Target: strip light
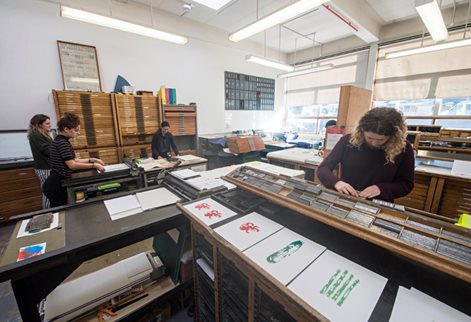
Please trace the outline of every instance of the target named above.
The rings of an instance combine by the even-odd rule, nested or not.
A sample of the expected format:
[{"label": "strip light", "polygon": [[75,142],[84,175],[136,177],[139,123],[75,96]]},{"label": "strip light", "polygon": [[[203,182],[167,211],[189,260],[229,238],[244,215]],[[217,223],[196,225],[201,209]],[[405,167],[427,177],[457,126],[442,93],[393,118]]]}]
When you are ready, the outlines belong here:
[{"label": "strip light", "polygon": [[259,20],[254,23],[243,28],[229,35],[229,40],[236,42],[240,41],[251,36],[269,28],[287,21],[297,16],[315,8],[319,6],[328,1],[329,0],[300,0],[277,11],[272,14],[265,17]]},{"label": "strip light", "polygon": [[65,6],[61,6],[61,16],[106,27],[120,30],[145,36],[178,44],[185,45],[189,40],[185,37],[169,33],[135,24],[112,18],[105,16],[99,15]]},{"label": "strip light", "polygon": [[297,76],[312,73],[318,72],[331,69],[335,66],[332,64],[328,64],[326,65],[325,65],[314,67],[307,68],[299,70],[295,70],[291,72],[280,74],[279,73],[278,78],[284,78]]},{"label": "strip light", "polygon": [[259,64],[278,69],[286,71],[293,71],[294,67],[292,66],[280,63],[270,60],[251,55],[247,55],[249,56],[246,56],[246,61],[255,63]]},{"label": "strip light", "polygon": [[420,47],[412,49],[388,53],[385,56],[386,59],[396,58],[406,56],[436,51],[466,46],[471,45],[471,38],[467,38],[461,40],[434,45],[430,46]]},{"label": "strip light", "polygon": [[444,20],[437,2],[434,0],[415,0],[415,6],[418,13],[434,41],[439,41],[444,40],[448,38],[448,31],[445,25]]}]

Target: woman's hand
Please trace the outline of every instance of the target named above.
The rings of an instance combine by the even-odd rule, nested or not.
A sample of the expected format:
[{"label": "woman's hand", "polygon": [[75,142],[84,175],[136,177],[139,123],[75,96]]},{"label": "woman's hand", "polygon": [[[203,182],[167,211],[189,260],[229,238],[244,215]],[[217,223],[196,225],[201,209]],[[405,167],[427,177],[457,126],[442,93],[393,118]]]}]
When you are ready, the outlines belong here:
[{"label": "woman's hand", "polygon": [[94,162],[93,165],[94,168],[99,172],[104,172],[105,170],[104,166],[98,162]]},{"label": "woman's hand", "polygon": [[373,185],[366,188],[362,191],[360,192],[359,196],[361,197],[370,199],[375,197],[381,194],[381,191],[377,185]]},{"label": "woman's hand", "polygon": [[100,159],[96,158],[89,158],[89,162],[91,163],[100,164],[102,166],[104,166],[104,162]]},{"label": "woman's hand", "polygon": [[342,193],[344,194],[351,195],[357,197],[358,195],[357,191],[349,184],[343,181],[338,181],[335,185],[334,187],[337,191]]}]

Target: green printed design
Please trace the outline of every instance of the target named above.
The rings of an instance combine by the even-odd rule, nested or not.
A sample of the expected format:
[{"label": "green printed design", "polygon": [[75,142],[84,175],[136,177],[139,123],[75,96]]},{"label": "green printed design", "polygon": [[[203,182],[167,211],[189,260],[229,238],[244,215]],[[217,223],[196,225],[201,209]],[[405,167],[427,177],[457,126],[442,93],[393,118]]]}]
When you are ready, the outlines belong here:
[{"label": "green printed design", "polygon": [[298,240],[293,242],[292,242],[283,248],[279,250],[268,256],[267,256],[266,260],[270,263],[278,263],[284,259],[285,258],[293,254],[299,250],[303,244],[302,240]]},{"label": "green printed design", "polygon": [[347,287],[350,282],[351,282],[353,278],[353,274],[350,274],[350,275],[347,281],[344,283],[343,284],[340,289],[337,290],[337,291],[332,298],[335,302]]},{"label": "green printed design", "polygon": [[356,279],[353,283],[347,290],[343,295],[337,304],[339,307],[342,306],[345,301],[356,286],[357,285],[359,284],[360,280],[358,279]]},{"label": "green printed design", "polygon": [[324,285],[325,286],[321,289],[320,293],[323,294],[325,293],[330,286],[340,273],[342,271],[339,269],[337,269],[336,273],[329,279],[328,283]]},{"label": "green printed design", "polygon": [[347,274],[348,272],[348,270],[345,270],[342,274],[333,285],[327,292],[326,294],[329,298],[332,295],[339,285],[340,285]]},{"label": "green printed design", "polygon": [[361,282],[358,278],[352,282],[354,275],[352,274],[349,275],[348,279],[345,279],[348,274],[348,270],[344,270],[340,275],[341,269],[337,269],[335,273],[331,277],[328,282],[324,285],[320,291],[320,294],[324,294],[335,302],[337,302],[338,307],[341,307],[349,296],[355,287]]}]

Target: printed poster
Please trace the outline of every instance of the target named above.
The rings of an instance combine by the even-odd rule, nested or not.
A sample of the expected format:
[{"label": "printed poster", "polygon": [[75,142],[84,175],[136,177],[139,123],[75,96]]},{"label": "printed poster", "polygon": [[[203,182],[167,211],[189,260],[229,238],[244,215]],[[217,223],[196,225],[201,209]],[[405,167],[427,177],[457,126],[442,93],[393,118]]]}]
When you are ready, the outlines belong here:
[{"label": "printed poster", "polygon": [[286,228],[284,228],[245,251],[243,253],[268,273],[285,286],[322,253],[326,248]]},{"label": "printed poster", "polygon": [[210,198],[208,198],[186,205],[183,207],[205,224],[209,226],[224,220],[232,217],[236,215],[236,213],[228,208],[224,206]]},{"label": "printed poster", "polygon": [[336,321],[363,322],[368,320],[387,282],[387,279],[339,255],[327,250],[317,259],[287,287],[328,319],[332,321]]},{"label": "printed poster", "polygon": [[216,234],[217,233],[238,249],[243,251],[274,233],[283,228],[281,225],[255,212],[252,213],[240,218],[215,229]]}]

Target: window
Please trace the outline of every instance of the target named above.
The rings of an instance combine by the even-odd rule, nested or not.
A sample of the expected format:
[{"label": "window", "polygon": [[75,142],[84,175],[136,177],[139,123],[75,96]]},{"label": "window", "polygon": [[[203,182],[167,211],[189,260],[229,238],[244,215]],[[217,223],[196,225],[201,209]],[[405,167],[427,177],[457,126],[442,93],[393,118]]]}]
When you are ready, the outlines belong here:
[{"label": "window", "polygon": [[375,107],[383,108],[384,107],[395,108],[401,111],[406,118],[406,123],[409,125],[442,125],[443,128],[471,128],[471,97],[466,97],[462,98],[427,99],[409,100],[401,100],[379,101],[374,102]]},{"label": "window", "polygon": [[351,85],[363,87],[366,80],[366,75],[368,59],[368,51],[361,51],[354,53],[314,62],[315,65],[320,66],[327,64],[333,64],[334,68],[319,72],[286,78],[286,106],[287,110],[285,124],[288,130],[295,132],[302,133],[318,134],[323,132],[326,122],[330,120],[336,120],[338,113],[338,103],[340,91],[340,87],[344,85]]}]

